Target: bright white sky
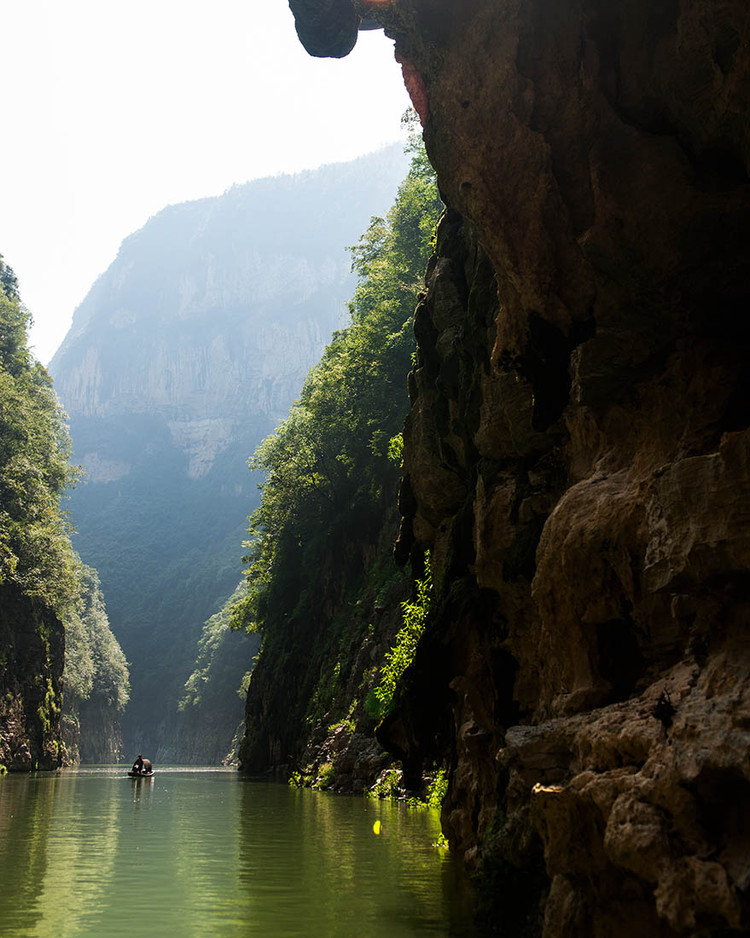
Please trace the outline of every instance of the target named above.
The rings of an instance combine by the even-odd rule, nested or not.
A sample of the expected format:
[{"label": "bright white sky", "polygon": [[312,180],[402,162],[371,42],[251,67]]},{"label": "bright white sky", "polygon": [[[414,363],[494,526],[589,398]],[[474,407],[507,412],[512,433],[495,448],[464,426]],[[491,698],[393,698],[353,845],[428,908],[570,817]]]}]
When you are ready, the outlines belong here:
[{"label": "bright white sky", "polygon": [[30,341],[39,359],[46,364],[66,334],[74,308],[116,255],[121,240],[167,204],[221,193],[235,183],[352,158],[400,138],[400,117],[409,104],[391,42],[380,32],[363,32],[353,53],[344,60],[311,59],[298,42],[286,0],[5,0],[0,0],[2,117],[0,152],[0,252],[18,276],[21,296],[35,319]]}]

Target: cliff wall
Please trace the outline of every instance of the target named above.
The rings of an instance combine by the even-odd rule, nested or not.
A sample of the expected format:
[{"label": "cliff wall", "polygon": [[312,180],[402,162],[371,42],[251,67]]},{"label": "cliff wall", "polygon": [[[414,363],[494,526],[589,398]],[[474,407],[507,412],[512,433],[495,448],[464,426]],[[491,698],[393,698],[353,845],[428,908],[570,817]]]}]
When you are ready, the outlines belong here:
[{"label": "cliff wall", "polygon": [[61,765],[61,730],[62,678],[65,638],[63,624],[49,608],[32,600],[11,584],[0,585],[0,765],[11,771],[52,770]]},{"label": "cliff wall", "polygon": [[[502,933],[554,936],[746,934],[750,924],[750,760],[750,588],[750,413],[748,408],[750,137],[750,20],[745,0],[607,3],[602,0],[398,0],[359,5],[385,24],[424,126],[425,141],[448,206],[415,325],[421,353],[410,379],[412,409],[407,423],[399,555],[415,563],[429,549],[436,586],[435,612],[393,716],[378,731],[413,779],[426,759],[444,755],[452,765],[443,821],[453,849],[484,871]],[[300,35],[314,54],[321,52],[307,37],[325,17],[326,4],[294,0]],[[346,42],[330,36],[326,54],[343,54]]]}]

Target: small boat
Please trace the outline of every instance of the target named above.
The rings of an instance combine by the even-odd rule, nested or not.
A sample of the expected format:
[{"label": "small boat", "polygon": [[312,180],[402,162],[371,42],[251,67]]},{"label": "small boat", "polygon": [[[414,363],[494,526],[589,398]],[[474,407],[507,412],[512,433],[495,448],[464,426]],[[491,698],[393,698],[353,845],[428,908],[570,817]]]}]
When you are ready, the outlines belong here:
[{"label": "small boat", "polygon": [[131,770],[128,771],[128,776],[135,778],[147,778],[151,777],[155,774],[153,770],[146,772],[139,772]]}]

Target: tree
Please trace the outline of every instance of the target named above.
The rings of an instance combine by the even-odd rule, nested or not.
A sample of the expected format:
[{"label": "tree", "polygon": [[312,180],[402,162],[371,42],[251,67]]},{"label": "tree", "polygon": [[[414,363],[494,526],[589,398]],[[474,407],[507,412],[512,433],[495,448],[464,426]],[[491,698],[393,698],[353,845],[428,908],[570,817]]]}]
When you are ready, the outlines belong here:
[{"label": "tree", "polygon": [[69,463],[70,442],[62,411],[53,390],[50,375],[31,355],[26,342],[30,316],[19,300],[16,278],[11,269],[0,259],[0,584],[7,581],[16,584],[24,594],[41,602],[61,614],[75,601],[79,591],[77,566],[69,538],[68,523],[60,507],[61,494],[78,475]]}]

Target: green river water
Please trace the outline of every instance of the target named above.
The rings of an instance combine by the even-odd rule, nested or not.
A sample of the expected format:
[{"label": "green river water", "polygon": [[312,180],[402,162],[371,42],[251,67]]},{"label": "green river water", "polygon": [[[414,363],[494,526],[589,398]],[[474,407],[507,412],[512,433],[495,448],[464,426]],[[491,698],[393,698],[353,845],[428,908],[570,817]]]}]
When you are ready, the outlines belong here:
[{"label": "green river water", "polygon": [[[447,852],[434,846],[440,832],[438,812],[386,802],[290,788],[284,785],[247,780],[233,770],[161,768],[152,779],[128,779],[125,767],[88,767],[26,776],[13,775],[0,779],[0,935],[16,938],[64,938],[86,935],[117,937],[147,934],[170,938],[213,936],[220,938],[405,938],[409,936],[451,936],[473,938],[471,903],[465,881]],[[380,835],[373,833],[376,819],[380,821]]]}]

